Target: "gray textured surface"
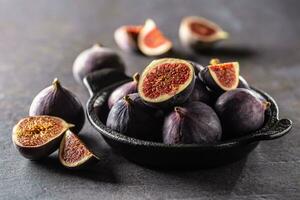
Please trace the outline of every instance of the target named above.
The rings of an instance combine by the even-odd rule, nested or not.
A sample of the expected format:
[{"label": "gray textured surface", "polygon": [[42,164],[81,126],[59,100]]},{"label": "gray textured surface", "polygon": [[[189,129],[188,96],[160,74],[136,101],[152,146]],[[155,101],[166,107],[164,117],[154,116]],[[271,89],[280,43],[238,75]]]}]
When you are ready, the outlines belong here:
[{"label": "gray textured surface", "polygon": [[[231,199],[235,200],[252,199],[300,199],[300,119],[300,44],[299,1],[264,0],[246,1],[218,1],[214,0],[200,1],[191,0],[179,1],[119,1],[115,0],[107,1],[58,1],[26,1],[0,0],[0,135],[0,199],[182,199]],[[113,153],[87,122],[81,135],[90,143],[97,152],[103,152],[104,160],[93,168],[83,172],[69,171],[60,166],[54,154],[41,163],[31,162],[21,157],[14,148],[10,139],[12,127],[20,118],[27,115],[29,106],[34,95],[51,82],[54,77],[60,78],[63,84],[77,94],[84,103],[88,97],[88,93],[74,82],[71,72],[72,62],[79,52],[96,42],[100,42],[117,50],[126,61],[128,74],[141,70],[151,59],[138,55],[121,52],[114,43],[112,33],[119,25],[131,23],[141,23],[148,17],[152,17],[166,34],[172,38],[179,55],[183,56],[177,37],[177,31],[180,20],[184,15],[202,15],[216,21],[231,33],[231,39],[221,44],[219,49],[212,55],[192,55],[192,59],[204,64],[214,55],[226,60],[239,60],[241,64],[241,72],[253,85],[268,92],[278,101],[282,117],[290,117],[295,123],[290,135],[277,140],[263,142],[245,159],[227,166],[209,170],[200,170],[185,172],[156,171],[138,166]]]}]

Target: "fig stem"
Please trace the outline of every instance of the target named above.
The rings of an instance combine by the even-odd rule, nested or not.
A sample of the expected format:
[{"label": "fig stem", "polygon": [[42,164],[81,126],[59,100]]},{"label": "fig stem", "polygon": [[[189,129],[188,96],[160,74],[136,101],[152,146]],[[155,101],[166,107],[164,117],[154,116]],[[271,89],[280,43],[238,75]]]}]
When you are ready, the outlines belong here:
[{"label": "fig stem", "polygon": [[267,101],[263,101],[263,105],[265,110],[267,110],[271,105],[271,103]]},{"label": "fig stem", "polygon": [[53,82],[52,83],[52,84],[56,89],[60,87],[61,87],[60,82],[58,79],[59,78],[54,78]]},{"label": "fig stem", "polygon": [[122,98],[128,103],[131,104],[133,102],[131,98],[127,95]]},{"label": "fig stem", "polygon": [[186,110],[181,107],[176,106],[175,108],[174,106],[174,111],[180,115],[180,116],[184,116],[185,112],[185,111]]},{"label": "fig stem", "polygon": [[210,61],[210,65],[215,65],[220,64],[220,60],[217,58],[212,58]]},{"label": "fig stem", "polygon": [[137,83],[138,83],[140,78],[140,74],[139,73],[135,73],[133,76],[133,81]]}]

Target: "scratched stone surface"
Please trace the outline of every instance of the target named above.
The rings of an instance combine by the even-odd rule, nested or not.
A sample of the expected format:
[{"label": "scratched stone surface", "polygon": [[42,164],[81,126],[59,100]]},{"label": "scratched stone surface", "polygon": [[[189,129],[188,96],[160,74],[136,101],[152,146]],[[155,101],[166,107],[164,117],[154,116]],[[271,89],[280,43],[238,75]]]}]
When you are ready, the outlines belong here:
[{"label": "scratched stone surface", "polygon": [[[0,0],[0,151],[0,199],[152,199],[230,199],[234,200],[255,199],[268,199],[275,200],[288,199],[295,200],[300,199],[300,47],[299,1],[264,0],[240,1],[207,0],[203,1],[188,0],[160,1],[162,0],[144,1],[115,0],[107,1],[56,0],[44,1]],[[105,143],[97,132],[86,122],[84,129],[80,134],[93,150],[103,155],[103,160],[95,166],[80,172],[66,170],[58,163],[57,152],[41,162],[31,162],[20,156],[11,142],[11,131],[14,124],[21,118],[27,115],[31,101],[38,91],[50,84],[54,77],[58,77],[65,86],[78,95],[83,104],[88,100],[88,92],[75,82],[71,72],[72,63],[79,52],[97,42],[101,43],[116,50],[126,62],[128,76],[141,69],[153,59],[137,54],[126,53],[119,50],[113,40],[113,32],[119,25],[141,23],[148,17],[153,18],[166,35],[174,41],[174,47],[177,57],[187,58],[206,65],[211,57],[218,57],[223,60],[236,60],[240,61],[242,75],[253,85],[266,91],[277,100],[280,110],[280,117],[293,119],[294,125],[292,131],[286,136],[276,140],[262,142],[247,158],[228,165],[212,169],[187,171],[162,171],[145,168],[132,163],[115,153]],[[222,25],[231,35],[229,40],[220,44],[212,53],[188,53],[182,49],[178,40],[178,29],[181,18],[187,15],[198,15],[207,17]]]}]

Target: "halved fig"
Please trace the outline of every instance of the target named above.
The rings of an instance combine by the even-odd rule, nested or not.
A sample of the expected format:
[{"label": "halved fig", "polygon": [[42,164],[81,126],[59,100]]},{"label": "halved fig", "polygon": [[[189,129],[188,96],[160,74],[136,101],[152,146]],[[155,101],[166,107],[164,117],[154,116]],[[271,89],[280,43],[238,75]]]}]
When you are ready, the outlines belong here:
[{"label": "halved fig", "polygon": [[181,42],[183,46],[194,49],[199,49],[208,47],[215,43],[215,42],[223,40],[228,38],[228,33],[223,30],[220,26],[213,22],[209,20],[202,17],[193,16],[189,16],[182,19],[179,30],[179,37]]},{"label": "halved fig", "polygon": [[238,62],[234,62],[220,63],[218,59],[214,59],[209,63],[212,65],[207,66],[205,69],[200,72],[201,73],[201,77],[208,87],[212,90],[219,93],[222,92],[231,90],[236,89],[239,83],[239,64]]},{"label": "halved fig", "polygon": [[64,136],[60,144],[59,153],[59,159],[62,165],[68,168],[76,169],[81,168],[96,162],[100,159],[92,153],[87,147],[79,138],[78,136],[70,131],[67,131]]},{"label": "halved fig", "polygon": [[155,23],[152,19],[147,19],[144,26],[143,26],[138,37],[138,46],[141,52],[146,55],[149,56],[158,56],[164,54],[169,51],[172,47],[172,43],[169,39],[165,37],[161,31],[158,28]]},{"label": "halved fig", "polygon": [[57,117],[42,115],[38,116],[34,116],[28,117],[22,119],[14,126],[12,134],[12,140],[14,144],[21,154],[26,158],[31,160],[35,160],[40,159],[49,155],[57,149],[62,138],[64,133],[71,127],[74,125],[66,123],[63,119]]},{"label": "halved fig", "polygon": [[192,92],[194,87],[195,82],[194,67],[191,63],[185,60],[180,59],[168,58],[153,60],[144,70],[140,78],[138,86],[138,92],[141,98],[146,104],[151,105],[155,107],[171,107],[175,105],[179,105],[183,103],[188,99]]},{"label": "halved fig", "polygon": [[125,25],[120,27],[115,31],[114,36],[115,41],[119,47],[121,49],[125,51],[131,52],[132,51],[138,51],[138,47],[137,42],[138,36],[143,26],[141,25]]}]

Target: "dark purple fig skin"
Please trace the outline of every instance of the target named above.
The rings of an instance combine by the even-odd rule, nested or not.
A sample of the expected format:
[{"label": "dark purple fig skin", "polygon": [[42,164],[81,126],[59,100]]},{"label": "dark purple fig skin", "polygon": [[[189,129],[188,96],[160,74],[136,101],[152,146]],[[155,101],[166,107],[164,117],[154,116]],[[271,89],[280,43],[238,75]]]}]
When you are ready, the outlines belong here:
[{"label": "dark purple fig skin", "polygon": [[96,44],[92,47],[88,49],[87,49],[80,53],[74,62],[73,67],[73,75],[76,81],[81,84],[83,83],[82,81],[85,76],[92,72],[103,69],[104,68],[112,68],[117,69],[121,71],[125,71],[125,65],[124,63],[118,54],[114,51],[108,48],[102,47],[101,46]]},{"label": "dark purple fig skin", "polygon": [[[109,128],[115,131],[128,136],[139,139],[153,141],[158,141],[159,139],[158,132],[159,128],[158,127],[159,123],[158,123],[153,115],[153,113],[148,111],[147,107],[141,100],[137,94],[133,94],[126,96],[115,103],[111,109],[108,115],[106,125]],[[152,107],[148,109],[153,109]]]},{"label": "dark purple fig skin", "polygon": [[215,110],[220,118],[222,124],[224,135],[226,132],[226,137],[230,138],[232,137],[236,137],[245,135],[257,130],[263,126],[265,117],[265,111],[266,107],[262,101],[249,90],[243,88],[239,88],[234,90],[228,91],[221,95],[216,102],[215,106]]},{"label": "dark purple fig skin", "polygon": [[213,105],[216,99],[215,95],[210,91],[209,92],[205,84],[199,79],[201,78],[196,77],[195,79],[195,83],[193,91],[190,96],[188,100],[189,102],[194,101],[200,101],[205,103],[209,105]]},{"label": "dark purple fig skin", "polygon": [[133,76],[137,78],[133,78],[134,80],[130,82],[126,83],[125,83],[114,90],[111,94],[108,100],[108,106],[110,110],[114,104],[119,100],[125,96],[129,94],[136,93],[137,93],[138,81],[138,79],[137,81],[139,75],[136,74]]},{"label": "dark purple fig skin", "polygon": [[205,68],[205,67],[195,62],[191,61],[189,61],[194,67],[195,75],[196,75]]},{"label": "dark purple fig skin", "polygon": [[70,129],[76,133],[79,133],[83,126],[85,121],[85,115],[83,107],[81,103],[77,97],[73,93],[62,86],[56,78],[52,85],[46,88],[39,92],[35,98],[34,98],[30,107],[29,114],[30,116],[43,115],[47,115],[59,117],[63,119],[67,122],[75,125],[76,126]]},{"label": "dark purple fig skin", "polygon": [[241,76],[239,76],[239,83],[237,87],[237,88],[241,88],[250,89],[250,87],[247,81]]},{"label": "dark purple fig skin", "polygon": [[183,107],[175,107],[175,111],[172,112],[166,117],[163,128],[163,139],[164,143],[169,144],[210,144],[218,142],[221,138],[222,134],[222,129],[220,121],[217,115],[212,108],[205,104],[201,102],[192,102],[187,104]]}]

